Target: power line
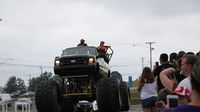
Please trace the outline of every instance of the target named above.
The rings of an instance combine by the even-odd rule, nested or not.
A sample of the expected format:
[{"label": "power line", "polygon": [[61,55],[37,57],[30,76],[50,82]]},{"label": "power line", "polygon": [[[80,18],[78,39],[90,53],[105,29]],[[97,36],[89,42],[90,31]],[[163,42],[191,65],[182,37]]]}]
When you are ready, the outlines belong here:
[{"label": "power line", "polygon": [[4,63],[4,66],[19,66],[32,67],[38,67],[49,68],[53,68],[53,66],[49,66],[45,65],[41,66],[42,65],[36,65],[22,64],[14,64],[8,63]]},{"label": "power line", "polygon": [[7,45],[5,46],[10,46],[15,48],[20,49],[27,52],[32,53],[34,53],[45,56],[50,56],[50,55],[36,51],[26,49],[22,47],[17,46],[12,44],[6,43],[2,41],[0,41],[0,44]]},{"label": "power line", "polygon": [[6,59],[1,62],[0,61],[0,65],[2,65],[6,62],[10,60],[14,60],[11,58],[7,58],[9,59]]},{"label": "power line", "polygon": [[[27,33],[31,33],[35,35],[36,34],[44,35],[44,34],[52,37],[53,34],[53,37],[62,37],[64,36],[60,36],[56,34],[55,34],[40,30],[37,29],[29,26],[17,23],[12,21],[11,19],[5,18],[4,20],[4,24],[11,28],[13,28],[19,30],[20,30]],[[56,40],[57,40],[57,38],[51,38],[49,39]],[[42,37],[39,38],[40,40],[41,38]],[[41,36],[43,37],[45,36]],[[33,38],[35,38],[34,36]]]}]

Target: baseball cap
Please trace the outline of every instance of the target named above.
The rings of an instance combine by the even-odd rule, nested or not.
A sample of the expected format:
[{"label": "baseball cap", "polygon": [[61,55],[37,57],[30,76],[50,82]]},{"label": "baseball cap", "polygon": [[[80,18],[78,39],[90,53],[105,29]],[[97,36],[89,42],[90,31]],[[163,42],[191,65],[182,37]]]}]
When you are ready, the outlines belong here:
[{"label": "baseball cap", "polygon": [[173,94],[175,94],[183,96],[190,96],[190,92],[186,87],[182,86],[179,86],[175,89],[174,90],[172,93]]}]

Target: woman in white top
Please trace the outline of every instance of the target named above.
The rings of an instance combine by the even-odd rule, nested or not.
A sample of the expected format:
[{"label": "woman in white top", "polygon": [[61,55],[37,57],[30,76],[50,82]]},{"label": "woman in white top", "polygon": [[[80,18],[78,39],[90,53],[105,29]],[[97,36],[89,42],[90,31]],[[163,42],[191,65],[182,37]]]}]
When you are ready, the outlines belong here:
[{"label": "woman in white top", "polygon": [[152,73],[151,69],[149,67],[145,67],[142,72],[139,85],[138,88],[138,92],[140,92],[142,107],[144,112],[154,112],[156,111],[156,107],[155,104],[157,100],[156,84],[156,82]]}]

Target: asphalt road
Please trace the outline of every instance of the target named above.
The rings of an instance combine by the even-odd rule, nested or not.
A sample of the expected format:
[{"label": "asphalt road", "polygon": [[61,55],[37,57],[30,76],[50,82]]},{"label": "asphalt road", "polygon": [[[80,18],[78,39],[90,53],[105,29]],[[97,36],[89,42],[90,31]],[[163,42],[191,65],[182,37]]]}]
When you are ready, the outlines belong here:
[{"label": "asphalt road", "polygon": [[141,105],[131,105],[131,107],[129,111],[127,112],[143,112],[142,109]]},{"label": "asphalt road", "polygon": [[[137,105],[131,105],[130,110],[128,111],[127,112],[142,112],[142,109],[140,104],[137,104]],[[35,107],[35,102],[33,101],[33,107],[32,107],[31,112],[37,112],[36,107]],[[14,111],[14,106],[12,106],[8,108],[8,111],[7,112],[16,112]],[[26,112],[27,111],[17,110],[17,112]],[[3,112],[1,109],[0,112]],[[123,112],[126,112],[126,111],[123,111]],[[5,112],[5,111],[4,111]],[[28,112],[28,111],[27,112]]]},{"label": "asphalt road", "polygon": [[[129,111],[126,112],[142,112],[141,105],[131,105],[131,107]],[[34,105],[33,106],[33,107],[31,111],[32,112],[37,112],[37,111]],[[7,112],[14,112],[14,110],[15,109],[9,108]],[[19,110],[16,112],[22,112],[22,111],[23,110]],[[0,112],[3,112],[1,109]],[[23,111],[24,112],[25,112],[27,111]],[[125,112],[124,110],[123,112]]]}]

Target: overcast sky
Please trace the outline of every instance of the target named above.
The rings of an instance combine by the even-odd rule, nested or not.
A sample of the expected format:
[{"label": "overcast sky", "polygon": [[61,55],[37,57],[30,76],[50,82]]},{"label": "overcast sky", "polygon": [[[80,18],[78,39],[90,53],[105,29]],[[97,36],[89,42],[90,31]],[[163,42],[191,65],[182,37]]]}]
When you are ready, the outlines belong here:
[{"label": "overcast sky", "polygon": [[[152,52],[153,56],[153,63],[159,59],[159,55],[164,52],[168,53],[177,52],[181,50],[196,52],[200,50],[199,46],[200,38],[199,28],[200,28],[200,0],[97,0],[18,0],[0,0],[0,22],[0,86],[4,86],[10,76],[14,75],[23,79],[27,83],[29,78],[39,76],[41,72],[40,65],[42,68],[42,72],[47,71],[53,73],[53,63],[55,56],[59,56],[61,54],[62,50],[68,47],[76,46],[81,38],[85,38],[87,45],[97,46],[102,39],[104,41],[113,48],[114,54],[110,64],[112,70],[117,70],[124,75],[125,81],[130,74],[135,79],[140,75],[142,68],[142,62],[141,58],[144,58],[144,66],[149,66],[149,45],[145,44],[145,42],[156,42],[152,46],[155,50]],[[134,47],[131,45],[138,45]]]}]

